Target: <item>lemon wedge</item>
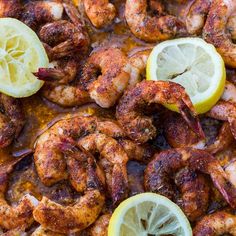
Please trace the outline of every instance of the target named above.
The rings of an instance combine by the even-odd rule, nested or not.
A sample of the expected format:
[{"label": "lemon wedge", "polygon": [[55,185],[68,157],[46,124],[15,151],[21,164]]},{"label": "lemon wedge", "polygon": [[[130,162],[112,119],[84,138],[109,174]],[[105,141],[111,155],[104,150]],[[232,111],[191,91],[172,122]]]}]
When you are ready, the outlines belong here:
[{"label": "lemon wedge", "polygon": [[157,194],[153,193],[142,193],[128,199],[121,203],[116,209],[113,214],[110,221],[108,229],[108,236],[141,236],[154,235],[159,236],[164,235],[187,236],[192,236],[192,230],[189,222],[184,214],[180,208],[174,203],[167,198]]},{"label": "lemon wedge", "polygon": [[[171,81],[180,84],[185,88],[193,103],[198,114],[206,112],[212,108],[220,98],[224,90],[226,75],[225,65],[223,60],[216,50],[214,46],[205,42],[203,39],[197,38],[182,38],[178,39],[170,40],[161,43],[156,46],[151,53],[147,63],[147,80],[158,80]],[[172,110],[177,111],[177,107],[174,105],[165,105]]]},{"label": "lemon wedge", "polygon": [[0,18],[0,87],[0,92],[9,95],[13,97],[26,97],[30,96],[38,91],[42,86],[43,82],[37,79],[32,73],[35,72],[41,67],[48,67],[49,62],[47,55],[43,46],[36,34],[27,26],[21,22],[15,19],[11,18]]}]

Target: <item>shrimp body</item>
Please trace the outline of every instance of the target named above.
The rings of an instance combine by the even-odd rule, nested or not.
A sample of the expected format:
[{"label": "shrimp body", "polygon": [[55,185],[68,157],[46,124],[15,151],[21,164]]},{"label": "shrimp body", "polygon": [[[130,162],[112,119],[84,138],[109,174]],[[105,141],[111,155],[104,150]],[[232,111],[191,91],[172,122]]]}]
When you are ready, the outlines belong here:
[{"label": "shrimp body", "polygon": [[[149,163],[145,171],[145,188],[149,191],[156,192],[164,195],[171,199],[175,194],[175,190],[171,183],[171,176],[179,170],[185,167],[189,168],[190,170],[197,171],[210,175],[213,182],[216,187],[221,193],[224,197],[227,202],[234,208],[236,207],[236,203],[235,199],[236,193],[236,189],[229,179],[217,160],[212,156],[208,153],[204,151],[190,148],[184,148],[180,149],[173,149],[161,152],[160,154],[155,155],[153,160]],[[196,189],[196,198],[198,198],[198,192]],[[203,198],[206,192],[200,192],[204,195],[200,198]],[[202,209],[199,206],[195,209]],[[196,201],[196,204],[199,204],[199,201]]]},{"label": "shrimp body", "polygon": [[22,13],[20,18],[25,24],[34,29],[37,29],[38,26],[48,22],[52,22],[61,19],[63,14],[63,7],[62,3],[55,1],[31,1],[25,5]]},{"label": "shrimp body", "polygon": [[14,166],[19,160],[16,160],[1,166],[0,177],[0,226],[5,229],[9,230],[18,228],[25,229],[29,227],[33,222],[34,221],[33,216],[33,210],[35,207],[38,201],[32,196],[28,195],[28,194],[24,196],[18,204],[17,206],[10,206],[5,199],[5,194],[7,189],[8,177],[9,173],[12,171]]},{"label": "shrimp body", "polygon": [[228,121],[230,126],[231,131],[235,139],[236,139],[236,105],[230,102],[220,101],[206,114],[210,117],[220,120],[224,121]]},{"label": "shrimp body", "polygon": [[120,97],[128,85],[130,77],[129,73],[126,71],[127,59],[124,53],[120,49],[116,48],[106,48],[93,53],[89,58],[83,70],[83,75],[81,79],[81,83],[84,84],[85,89],[89,92],[91,98],[99,105],[104,108],[108,108],[114,105]]},{"label": "shrimp body", "polygon": [[142,81],[133,88],[127,91],[123,96],[120,101],[116,111],[116,116],[119,122],[128,135],[131,139],[141,143],[145,143],[150,139],[154,138],[156,134],[156,128],[153,126],[151,118],[143,115],[143,111],[151,104],[177,104],[181,114],[193,130],[199,134],[203,136],[203,131],[202,131],[198,120],[194,118],[195,114],[193,106],[190,100],[183,87],[177,84],[171,82],[157,81]]},{"label": "shrimp body", "polygon": [[[159,16],[149,16],[147,10],[147,0],[138,0],[140,1],[132,0],[126,0],[125,13],[126,20],[132,32],[136,37],[148,42],[155,42],[159,40],[164,40],[172,38],[177,34],[185,31],[184,27],[180,21],[175,17],[171,15]],[[155,12],[156,8],[154,11]]]},{"label": "shrimp body", "polygon": [[130,77],[129,84],[128,88],[135,86],[136,84],[142,80],[146,72],[146,67],[148,58],[151,52],[151,50],[149,49],[144,50],[140,51],[129,57],[129,65],[130,65],[129,69]]},{"label": "shrimp body", "polygon": [[25,117],[23,111],[22,111],[20,102],[16,99],[3,94],[0,94],[0,104],[1,108],[0,117],[0,147],[2,148],[7,146],[15,139],[13,138],[17,138],[25,123]]},{"label": "shrimp body", "polygon": [[30,235],[33,236],[65,236],[65,234],[58,233],[50,231],[45,229],[40,226]]},{"label": "shrimp body", "polygon": [[193,235],[196,236],[218,236],[226,234],[229,234],[233,236],[236,236],[236,216],[231,214],[224,211],[220,211],[204,217],[198,222],[193,231]]},{"label": "shrimp body", "polygon": [[98,190],[89,190],[86,194],[79,199],[73,206],[63,206],[59,204],[52,201],[45,197],[41,200],[39,204],[35,209],[33,213],[35,220],[40,223],[42,227],[55,232],[62,233],[66,233],[66,234],[80,231],[86,228],[95,221],[102,209],[104,202],[104,198]]},{"label": "shrimp body", "polygon": [[72,4],[68,4],[64,3],[63,6],[70,20],[71,21],[61,20],[55,21],[47,24],[42,27],[39,33],[40,38],[46,45],[46,49],[48,54],[50,58],[54,60],[59,59],[66,56],[73,56],[83,51],[87,51],[89,43],[89,37],[84,27],[84,25],[78,12],[76,8]]},{"label": "shrimp body", "polygon": [[186,21],[186,25],[187,29],[190,34],[200,34],[204,26],[206,19],[208,13],[210,8],[211,2],[211,0],[195,0],[192,4],[187,15]]},{"label": "shrimp body", "polygon": [[226,33],[228,18],[229,19],[236,10],[236,4],[234,0],[215,0],[214,2],[213,0],[210,9],[203,32],[204,39],[208,42],[214,45],[223,58],[226,64],[227,65],[231,67],[236,68],[236,46],[232,41],[230,37],[231,36]]},{"label": "shrimp body", "polygon": [[92,23],[95,27],[100,28],[108,25],[112,22],[116,15],[116,10],[114,5],[110,3],[109,4],[109,0],[84,0],[84,3],[85,11],[88,17]]},{"label": "shrimp body", "polygon": [[108,234],[108,227],[111,216],[111,214],[105,214],[101,216],[100,216],[92,226],[89,230],[91,236],[107,236]]},{"label": "shrimp body", "polygon": [[10,17],[19,18],[22,11],[23,6],[21,4],[20,0],[2,0],[0,3],[0,17]]}]

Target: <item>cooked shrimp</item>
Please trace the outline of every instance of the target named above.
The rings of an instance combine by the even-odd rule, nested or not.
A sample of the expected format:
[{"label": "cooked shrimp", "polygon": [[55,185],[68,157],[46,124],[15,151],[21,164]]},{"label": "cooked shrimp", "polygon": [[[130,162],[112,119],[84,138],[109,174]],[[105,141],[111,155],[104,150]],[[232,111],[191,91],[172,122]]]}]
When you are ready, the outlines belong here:
[{"label": "cooked shrimp", "polygon": [[49,23],[43,26],[40,31],[39,34],[40,39],[47,45],[45,47],[50,58],[54,60],[59,59],[66,56],[75,56],[77,53],[79,56],[82,52],[86,52],[88,48],[89,44],[89,37],[85,29],[84,25],[78,12],[76,8],[71,4],[64,3],[63,5],[66,12],[71,21],[71,22],[64,20],[60,20]]},{"label": "cooked shrimp", "polygon": [[63,7],[62,3],[55,1],[31,1],[25,5],[23,11],[21,15],[21,21],[22,21],[30,27],[36,30],[39,26],[48,22],[52,22],[61,19],[63,14]]},{"label": "cooked shrimp", "polygon": [[129,88],[134,86],[144,78],[146,74],[146,67],[147,61],[151,51],[151,49],[147,49],[138,52],[132,55],[129,59],[129,67],[128,67],[130,71],[128,72],[130,73]]},{"label": "cooked shrimp", "polygon": [[25,121],[25,119],[24,114],[22,110],[20,101],[16,99],[0,93],[0,105],[1,109],[0,116],[0,148],[2,148],[7,146],[15,139],[13,138],[17,138],[24,125]]},{"label": "cooked shrimp", "polygon": [[85,11],[88,17],[92,23],[95,27],[100,28],[108,25],[111,24],[116,15],[116,10],[114,5],[110,3],[109,4],[109,0],[84,0],[84,3]]},{"label": "cooked shrimp", "polygon": [[143,111],[146,110],[148,105],[153,104],[177,104],[181,114],[193,130],[201,136],[204,136],[202,129],[198,120],[195,116],[195,112],[192,104],[190,100],[183,87],[177,84],[171,82],[155,81],[142,81],[133,88],[127,91],[121,99],[117,107],[116,116],[119,122],[128,135],[131,139],[141,143],[144,143],[156,136],[156,129],[152,123],[152,118],[143,115]]},{"label": "cooked shrimp", "polygon": [[236,139],[236,106],[232,103],[230,102],[220,101],[206,114],[210,117],[220,120],[224,121],[228,121],[231,129],[231,131],[235,139]]},{"label": "cooked shrimp", "polygon": [[34,221],[32,212],[38,202],[34,197],[27,194],[23,197],[17,206],[10,206],[5,199],[5,195],[7,188],[8,181],[8,177],[9,173],[13,171],[14,165],[20,160],[15,160],[11,162],[3,165],[2,165],[0,169],[0,222],[0,226],[5,229],[9,230],[17,228],[25,229],[29,227],[33,222]]},{"label": "cooked shrimp", "polygon": [[64,156],[63,149],[68,149],[66,145],[70,145],[69,148],[72,147],[68,140],[71,139],[77,139],[84,135],[95,132],[97,125],[97,117],[75,117],[65,120],[61,120],[54,125],[41,135],[37,141],[35,148],[34,158],[37,171],[41,180],[44,185],[49,186],[59,181],[67,178],[66,163]]},{"label": "cooked shrimp", "polygon": [[184,212],[187,216],[190,221],[196,221],[200,216],[204,215],[208,208],[209,200],[209,196],[210,190],[208,182],[205,177],[201,174],[195,172],[188,169],[184,169],[177,173],[175,180],[175,183],[180,192],[182,196],[178,197],[172,196],[172,199],[175,198],[176,203],[182,208]]},{"label": "cooked shrimp", "polygon": [[10,230],[6,232],[1,234],[3,236],[27,236],[27,232],[26,234],[23,230],[19,229],[12,229],[14,230]]},{"label": "cooked shrimp", "polygon": [[90,56],[85,66],[83,71],[83,75],[81,79],[81,83],[83,83],[85,88],[89,93],[91,98],[99,105],[104,108],[108,108],[114,105],[120,97],[128,85],[130,77],[128,72],[126,72],[127,58],[121,50],[117,48],[106,48],[95,52]]},{"label": "cooked shrimp", "polygon": [[192,131],[185,121],[180,115],[176,114],[174,116],[171,112],[164,121],[164,133],[168,143],[171,147],[177,148],[186,147],[192,147],[202,149],[205,147],[205,140],[200,138],[197,134]]},{"label": "cooked shrimp", "polygon": [[236,188],[236,159],[234,159],[230,161],[231,162],[224,167],[226,168],[224,168],[229,180],[231,181],[229,182],[233,182],[232,183]]},{"label": "cooked shrimp", "polygon": [[221,98],[224,101],[231,102],[236,104],[236,88],[234,84],[228,81],[226,81],[225,88],[224,87],[224,92]]},{"label": "cooked shrimp", "polygon": [[138,0],[140,1],[132,0],[126,0],[125,13],[126,20],[132,32],[136,37],[148,42],[155,42],[159,40],[165,40],[174,37],[178,33],[180,34],[185,32],[185,28],[181,22],[174,16],[170,15],[161,16],[159,15],[155,15],[156,11],[154,9],[154,16],[149,16],[147,10],[148,7],[147,0]]},{"label": "cooked shrimp", "polygon": [[120,144],[114,139],[103,134],[91,134],[78,141],[79,146],[84,148],[88,152],[95,154],[97,151],[100,155],[100,158],[105,158],[108,163],[109,161],[110,168],[109,172],[105,171],[108,189],[111,194],[113,205],[115,206],[127,197],[128,191],[128,180],[127,176],[126,165],[128,161],[128,157],[127,154]]},{"label": "cooked shrimp", "polygon": [[75,79],[77,72],[77,64],[75,60],[73,59],[69,59],[71,60],[66,59],[66,60],[53,61],[53,62],[49,64],[53,67],[47,68],[39,68],[38,72],[34,73],[35,76],[39,78],[38,79],[48,82],[53,82],[54,85],[61,84],[67,84]]},{"label": "cooked shrimp", "polygon": [[190,34],[201,34],[202,29],[204,26],[206,19],[208,13],[210,8],[211,2],[211,0],[195,0],[192,4],[187,15],[186,20],[186,25],[187,29]]},{"label": "cooked shrimp", "polygon": [[[189,168],[190,170],[197,171],[210,175],[213,182],[216,187],[221,193],[224,197],[227,202],[234,208],[236,207],[236,189],[232,183],[231,183],[222,167],[221,167],[219,162],[211,155],[207,152],[200,150],[189,148],[182,148],[178,149],[173,149],[161,152],[160,154],[155,155],[153,160],[149,163],[145,171],[145,186],[146,190],[162,194],[172,200],[176,193],[171,181],[174,173],[181,169],[185,167]],[[200,210],[202,208],[197,205],[202,202],[196,201],[196,210]],[[197,187],[195,197],[198,198],[199,196],[198,188]],[[204,195],[199,199],[204,198],[204,196],[208,192],[200,192]]]},{"label": "cooked shrimp", "polygon": [[223,123],[222,127],[220,129],[219,133],[216,138],[216,139],[212,144],[208,145],[206,144],[206,140],[204,139],[199,138],[188,126],[182,117],[178,115],[172,116],[174,115],[170,116],[167,116],[169,117],[165,120],[164,127],[165,136],[167,140],[167,141],[172,147],[176,148],[187,147],[191,147],[199,149],[204,149],[213,154],[223,150],[225,149],[233,142],[234,138],[231,132],[229,123],[227,122]]},{"label": "cooked shrimp", "polygon": [[1,0],[0,3],[0,17],[8,17],[19,18],[22,11],[23,6],[22,5],[20,0]]},{"label": "cooked shrimp", "polygon": [[100,213],[102,209],[104,202],[104,198],[98,190],[88,190],[73,206],[63,206],[45,197],[41,200],[39,204],[35,209],[33,213],[35,220],[40,223],[43,228],[56,232],[60,233],[64,233],[66,234],[80,231],[86,228],[94,222]]},{"label": "cooked shrimp", "polygon": [[193,231],[193,235],[196,236],[218,236],[227,234],[234,236],[236,236],[236,216],[231,214],[224,211],[220,211],[204,217],[198,222]]},{"label": "cooked shrimp", "polygon": [[108,234],[108,227],[111,216],[111,214],[105,214],[101,216],[100,216],[92,226],[89,230],[90,235],[93,236],[107,236]]},{"label": "cooked shrimp", "polygon": [[40,226],[30,235],[33,236],[65,236],[65,234],[62,234],[50,231],[45,229]]},{"label": "cooked shrimp", "polygon": [[203,32],[204,39],[208,42],[213,44],[216,48],[223,58],[226,64],[227,65],[231,67],[236,68],[236,47],[229,36],[231,36],[226,32],[227,24],[228,20],[236,10],[236,2],[233,0],[214,0],[211,5],[210,9]]},{"label": "cooked shrimp", "polygon": [[71,85],[67,85],[63,84],[59,85],[54,85],[50,83],[51,84],[47,84],[43,87],[42,92],[43,96],[49,100],[61,106],[66,107],[71,107],[86,104],[93,101],[90,97],[87,91],[84,90],[81,85],[77,84]]}]

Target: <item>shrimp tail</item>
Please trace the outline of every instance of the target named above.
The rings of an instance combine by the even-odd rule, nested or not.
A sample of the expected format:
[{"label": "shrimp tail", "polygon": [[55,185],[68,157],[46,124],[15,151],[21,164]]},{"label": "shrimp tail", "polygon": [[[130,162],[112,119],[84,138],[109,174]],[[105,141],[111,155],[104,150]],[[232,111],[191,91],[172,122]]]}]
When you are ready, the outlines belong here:
[{"label": "shrimp tail", "polygon": [[59,70],[52,68],[40,68],[39,67],[38,72],[33,73],[39,80],[48,81],[48,82],[52,82],[58,79],[55,78],[62,77],[59,75],[61,75]]},{"label": "shrimp tail", "polygon": [[201,138],[205,139],[205,136],[204,131],[203,131],[199,120],[195,113],[191,111],[191,109],[183,100],[179,103],[178,107],[180,112],[184,119],[192,130]]}]

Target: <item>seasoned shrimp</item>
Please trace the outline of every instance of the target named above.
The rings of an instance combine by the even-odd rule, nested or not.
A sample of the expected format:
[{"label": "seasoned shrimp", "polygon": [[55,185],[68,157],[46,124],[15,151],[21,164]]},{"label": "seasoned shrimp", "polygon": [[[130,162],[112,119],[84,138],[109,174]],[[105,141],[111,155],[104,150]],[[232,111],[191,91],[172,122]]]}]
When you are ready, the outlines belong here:
[{"label": "seasoned shrimp", "polygon": [[[224,197],[227,202],[234,208],[236,207],[236,189],[233,184],[229,180],[227,175],[223,169],[218,161],[211,155],[207,152],[200,150],[189,148],[182,148],[178,149],[173,149],[161,152],[160,154],[155,155],[153,160],[149,163],[145,171],[145,186],[146,190],[159,193],[164,195],[171,199],[175,196],[175,190],[172,184],[171,180],[174,173],[181,169],[185,167],[189,168],[190,170],[197,171],[201,172],[205,174],[209,174],[214,184],[218,189]],[[201,210],[202,207],[197,205],[202,203],[200,201],[196,201],[196,211]],[[204,199],[207,192],[203,191],[200,199]],[[196,190],[195,195],[196,199],[199,197],[198,187]]]},{"label": "seasoned shrimp", "polygon": [[0,116],[0,148],[6,147],[7,146],[12,142],[14,138],[17,138],[24,125],[25,121],[25,119],[24,114],[22,110],[20,101],[16,99],[0,93],[0,105],[1,109]]},{"label": "seasoned shrimp", "polygon": [[[155,16],[149,16],[147,10],[148,7],[147,0],[138,0],[140,1],[132,0],[126,0],[125,13],[126,20],[132,32],[136,37],[148,42],[155,42],[159,40],[165,40],[174,37],[177,33],[182,34],[180,33],[185,33],[185,27],[175,16],[169,15],[160,16],[159,14],[155,15],[156,11],[156,7],[153,12]],[[152,6],[150,4],[150,9]]]},{"label": "seasoned shrimp", "polygon": [[89,230],[90,235],[93,236],[107,236],[108,234],[108,227],[111,216],[111,214],[105,214],[101,216],[100,216],[92,226]]},{"label": "seasoned shrimp", "polygon": [[220,120],[224,121],[228,121],[230,126],[231,131],[235,139],[236,139],[236,105],[230,102],[220,101],[206,114],[210,117]]},{"label": "seasoned shrimp", "polygon": [[224,211],[220,211],[204,217],[198,222],[193,231],[193,235],[196,236],[218,236],[227,234],[234,236],[236,236],[236,216],[231,214]]},{"label": "seasoned shrimp", "polygon": [[85,11],[88,17],[92,23],[95,27],[100,28],[108,25],[111,24],[116,15],[116,10],[114,5],[110,3],[109,4],[109,0],[84,0],[84,3]]},{"label": "seasoned shrimp", "polygon": [[195,0],[192,4],[187,15],[186,20],[186,25],[187,29],[190,34],[201,34],[201,32],[204,26],[206,19],[208,13],[210,8],[211,2],[211,0]]},{"label": "seasoned shrimp", "polygon": [[13,171],[13,169],[14,165],[20,160],[15,160],[11,162],[3,165],[2,165],[0,169],[0,226],[5,229],[9,230],[13,229],[18,228],[24,229],[29,227],[33,222],[34,221],[33,216],[33,210],[38,202],[33,196],[28,195],[28,194],[23,197],[17,206],[10,206],[5,199],[5,195],[7,188],[8,181],[8,177],[9,173]]},{"label": "seasoned shrimp", "polygon": [[111,194],[113,205],[115,206],[127,197],[128,193],[128,180],[127,176],[126,165],[128,161],[128,155],[119,143],[114,139],[103,134],[91,134],[78,141],[79,146],[83,147],[87,152],[94,154],[97,152],[100,154],[100,158],[104,158],[108,162],[110,166],[109,171],[105,171],[106,175],[106,180],[108,187],[108,189]]},{"label": "seasoned shrimp", "polygon": [[236,2],[233,0],[214,0],[211,5],[210,9],[203,32],[204,39],[208,42],[213,44],[216,48],[223,58],[226,64],[227,65],[231,67],[236,68],[236,46],[232,41],[229,34],[226,33],[228,19],[229,19],[236,10]]},{"label": "seasoned shrimp", "polygon": [[[26,234],[23,230],[19,229],[12,229],[14,230],[10,230],[6,232],[1,234],[3,236],[27,236],[27,232]],[[44,236],[43,234],[42,236]]]},{"label": "seasoned shrimp", "polygon": [[128,135],[131,139],[141,143],[144,143],[156,136],[156,129],[152,123],[152,118],[143,115],[143,111],[151,104],[177,104],[180,112],[186,121],[195,132],[201,136],[205,136],[204,135],[199,122],[195,115],[195,111],[191,102],[183,87],[177,84],[171,82],[157,81],[142,81],[133,88],[127,91],[121,99],[117,108],[116,112],[116,116],[119,122]]},{"label": "seasoned shrimp", "polygon": [[40,226],[30,235],[33,236],[65,236],[65,234],[62,234],[50,231],[45,229]]},{"label": "seasoned shrimp", "polygon": [[43,26],[40,31],[39,34],[40,39],[47,45],[45,47],[50,58],[54,60],[59,59],[66,56],[73,56],[81,54],[82,52],[86,52],[89,46],[89,37],[85,29],[84,25],[78,12],[76,8],[71,4],[64,3],[63,6],[67,14],[71,21],[71,22],[64,20],[60,20],[49,23]]},{"label": "seasoned shrimp", "polygon": [[40,223],[42,227],[48,230],[55,231],[53,232],[63,233],[67,234],[80,231],[86,228],[94,222],[100,213],[102,209],[104,202],[104,198],[98,190],[93,190],[91,189],[85,193],[85,195],[80,198],[74,205],[70,206],[63,206],[45,197],[41,200],[39,204],[35,209],[33,213],[35,220]]},{"label": "seasoned shrimp", "polygon": [[191,147],[199,149],[204,149],[213,154],[223,150],[225,149],[233,142],[234,138],[231,132],[229,123],[228,122],[224,122],[215,141],[211,144],[207,146],[206,141],[207,140],[199,138],[188,126],[182,117],[178,115],[174,116],[173,115],[171,116],[167,116],[169,117],[165,120],[164,127],[165,136],[167,140],[167,141],[172,147],[176,148],[187,147]]},{"label": "seasoned shrimp", "polygon": [[84,84],[85,89],[89,92],[91,98],[99,105],[104,108],[108,108],[114,105],[120,97],[128,85],[130,77],[129,73],[125,71],[128,61],[125,55],[120,49],[116,48],[106,48],[95,52],[90,56],[83,70],[83,75],[81,79],[81,83]]},{"label": "seasoned shrimp", "polygon": [[38,26],[44,24],[48,22],[52,22],[61,19],[63,14],[63,4],[58,1],[31,1],[25,5],[20,19],[26,24],[34,30],[38,28]]},{"label": "seasoned shrimp", "polygon": [[36,144],[35,149],[34,158],[37,171],[41,180],[44,185],[49,186],[59,181],[67,178],[66,163],[64,156],[63,149],[66,151],[68,143],[70,138],[73,139],[77,139],[87,134],[95,132],[97,125],[97,117],[75,117],[65,120],[61,120],[54,125],[39,137]]},{"label": "seasoned shrimp", "polygon": [[1,0],[0,3],[0,17],[8,17],[19,18],[22,11],[23,6],[22,5],[20,0]]},{"label": "seasoned shrimp", "polygon": [[138,52],[129,57],[129,67],[128,67],[130,71],[129,70],[130,76],[128,89],[129,88],[134,86],[143,79],[143,77],[145,77],[147,61],[149,56],[151,52],[151,49],[147,49]]},{"label": "seasoned shrimp", "polygon": [[231,181],[229,182],[233,182],[232,183],[236,188],[236,159],[234,159],[230,161],[231,162],[224,167],[226,168],[224,168],[229,180]]}]

